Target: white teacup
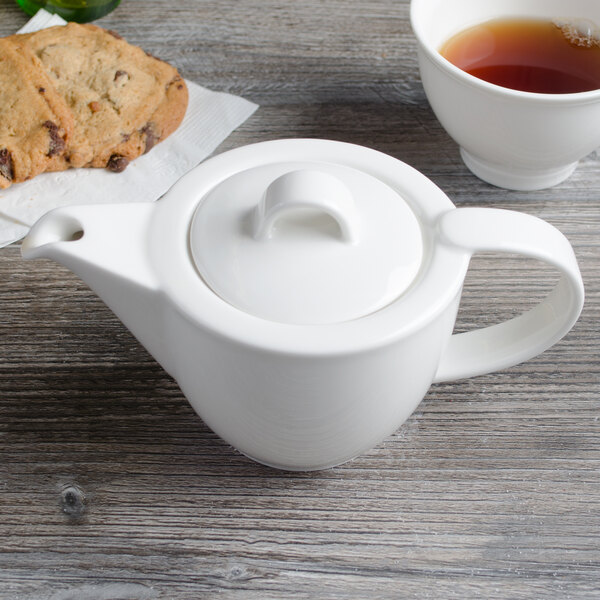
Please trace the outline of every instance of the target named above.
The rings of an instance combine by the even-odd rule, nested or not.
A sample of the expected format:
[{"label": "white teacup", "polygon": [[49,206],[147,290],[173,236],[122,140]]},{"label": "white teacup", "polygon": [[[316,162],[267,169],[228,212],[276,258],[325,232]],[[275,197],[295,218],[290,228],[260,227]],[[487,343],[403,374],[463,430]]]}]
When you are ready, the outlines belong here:
[{"label": "white teacup", "polygon": [[443,58],[438,50],[445,41],[463,29],[492,19],[530,17],[542,19],[585,20],[593,22],[600,28],[600,0],[411,0],[411,24],[418,42],[419,64],[423,86],[434,113],[449,134],[459,145],[462,158],[469,169],[478,177],[499,187],[520,190],[536,190],[556,185],[570,176],[580,159],[600,146],[600,89],[581,93],[549,94],[522,92],[492,84],[470,75]]}]

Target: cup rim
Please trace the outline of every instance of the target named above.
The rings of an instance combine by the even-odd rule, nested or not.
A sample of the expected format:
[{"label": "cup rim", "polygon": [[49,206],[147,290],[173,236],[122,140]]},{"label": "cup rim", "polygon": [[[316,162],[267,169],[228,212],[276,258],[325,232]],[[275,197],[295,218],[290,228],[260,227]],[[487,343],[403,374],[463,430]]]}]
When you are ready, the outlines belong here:
[{"label": "cup rim", "polygon": [[512,89],[492,83],[474,76],[461,69],[442,56],[439,51],[426,41],[419,19],[416,15],[417,5],[425,0],[411,0],[410,11],[410,21],[413,32],[420,47],[430,60],[445,72],[461,82],[491,94],[504,96],[508,98],[517,98],[523,101],[562,104],[577,102],[582,104],[594,102],[600,100],[600,88],[583,92],[561,93],[550,93],[530,92]]}]

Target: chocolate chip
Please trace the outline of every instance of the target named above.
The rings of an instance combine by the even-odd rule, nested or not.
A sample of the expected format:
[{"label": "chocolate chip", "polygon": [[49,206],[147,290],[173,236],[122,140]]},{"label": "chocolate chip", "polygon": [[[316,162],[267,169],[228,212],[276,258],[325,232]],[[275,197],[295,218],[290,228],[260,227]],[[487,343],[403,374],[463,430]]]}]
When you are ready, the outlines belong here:
[{"label": "chocolate chip", "polygon": [[60,135],[58,126],[51,121],[48,120],[43,123],[43,126],[47,128],[50,136],[49,150],[48,151],[47,156],[52,156],[59,153],[63,151],[65,147],[65,143],[64,139]]},{"label": "chocolate chip", "polygon": [[149,152],[160,139],[160,136],[157,135],[155,131],[152,123],[148,123],[141,129],[141,133],[145,135],[145,148],[144,153]]},{"label": "chocolate chip", "polygon": [[0,149],[0,176],[1,176],[10,181],[12,181],[14,177],[14,167],[13,163],[12,156],[8,149],[4,148],[5,149]]},{"label": "chocolate chip", "polygon": [[45,91],[46,91],[44,87],[39,87],[39,90],[38,88],[39,93],[45,93]]},{"label": "chocolate chip", "polygon": [[123,133],[121,135],[121,142],[124,143],[128,142],[130,140],[131,134]]},{"label": "chocolate chip", "polygon": [[109,159],[107,165],[107,169],[115,173],[119,173],[125,170],[129,163],[129,160],[125,157],[117,154],[113,154]]},{"label": "chocolate chip", "polygon": [[130,79],[128,72],[118,69],[115,73],[113,81],[117,83],[120,83],[126,80]]}]

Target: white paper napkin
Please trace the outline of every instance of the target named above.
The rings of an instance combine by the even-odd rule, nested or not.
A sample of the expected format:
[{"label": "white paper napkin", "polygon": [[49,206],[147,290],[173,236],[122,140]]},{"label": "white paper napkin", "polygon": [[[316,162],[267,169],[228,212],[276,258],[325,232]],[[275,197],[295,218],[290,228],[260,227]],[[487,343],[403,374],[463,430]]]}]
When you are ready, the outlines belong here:
[{"label": "white paper napkin", "polygon": [[[186,80],[189,92],[189,104],[182,124],[171,136],[153,148],[151,152],[132,161],[123,173],[116,174],[103,169],[73,169],[62,172],[41,174],[27,182],[15,184],[5,190],[0,190],[0,248],[24,237],[36,220],[50,209],[71,204],[149,201],[158,199],[183,175],[207,157],[234,130],[253,114],[259,106],[242,98],[224,93],[214,92]],[[41,9],[18,33],[27,33],[51,26],[66,23],[61,17],[49,13]]]}]

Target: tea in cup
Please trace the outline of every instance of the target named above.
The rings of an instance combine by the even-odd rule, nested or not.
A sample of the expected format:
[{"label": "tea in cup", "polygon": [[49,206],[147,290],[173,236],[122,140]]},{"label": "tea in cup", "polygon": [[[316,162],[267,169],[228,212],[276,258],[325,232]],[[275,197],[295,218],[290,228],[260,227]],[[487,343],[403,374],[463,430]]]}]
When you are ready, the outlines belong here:
[{"label": "tea in cup", "polygon": [[511,0],[500,2],[485,0],[411,0],[411,23],[418,42],[419,67],[424,88],[433,111],[450,136],[458,143],[463,161],[474,174],[485,181],[506,189],[535,190],[556,185],[570,176],[580,159],[600,146],[600,3],[595,0]]}]

